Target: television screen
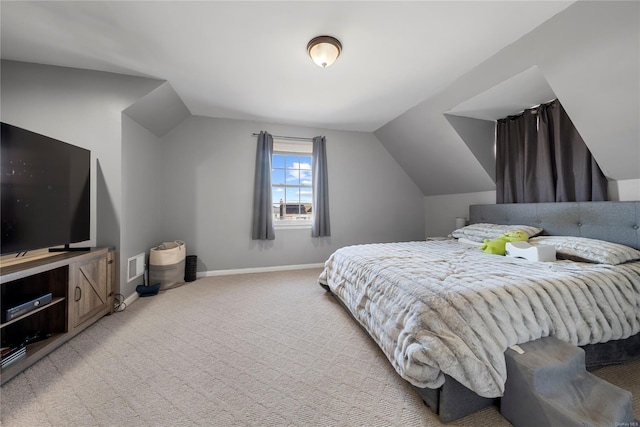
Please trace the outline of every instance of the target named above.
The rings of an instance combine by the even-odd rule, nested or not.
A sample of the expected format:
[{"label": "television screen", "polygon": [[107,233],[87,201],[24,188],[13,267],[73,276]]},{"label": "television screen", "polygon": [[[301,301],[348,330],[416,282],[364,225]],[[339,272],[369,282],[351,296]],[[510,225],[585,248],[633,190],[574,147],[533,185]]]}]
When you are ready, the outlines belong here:
[{"label": "television screen", "polygon": [[0,168],[1,222],[1,254],[15,253],[90,240],[90,151],[85,149],[14,126],[2,122],[1,129]]}]

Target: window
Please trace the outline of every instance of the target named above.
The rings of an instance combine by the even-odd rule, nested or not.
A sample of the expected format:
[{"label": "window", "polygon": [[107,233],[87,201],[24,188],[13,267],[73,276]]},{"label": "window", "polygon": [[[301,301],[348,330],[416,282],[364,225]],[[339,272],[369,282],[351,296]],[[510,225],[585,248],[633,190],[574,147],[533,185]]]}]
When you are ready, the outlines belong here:
[{"label": "window", "polygon": [[274,225],[310,225],[312,210],[312,144],[308,143],[285,141],[274,141],[274,151],[272,161],[272,197],[274,220]]}]

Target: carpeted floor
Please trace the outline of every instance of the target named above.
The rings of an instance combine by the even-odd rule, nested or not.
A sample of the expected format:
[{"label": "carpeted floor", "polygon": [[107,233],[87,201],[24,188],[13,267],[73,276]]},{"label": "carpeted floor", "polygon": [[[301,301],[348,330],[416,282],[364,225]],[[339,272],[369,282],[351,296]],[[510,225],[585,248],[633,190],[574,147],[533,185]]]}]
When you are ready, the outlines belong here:
[{"label": "carpeted floor", "polygon": [[[439,420],[421,401],[416,392],[397,375],[381,352],[335,300],[316,284],[320,269],[203,278],[153,297],[139,299],[124,311],[104,318],[2,387],[1,392],[1,426],[318,426],[439,426]],[[634,393],[635,417],[640,418],[640,359],[632,363],[598,370],[596,374]],[[510,426],[495,409],[490,408],[450,424],[456,426]]]}]

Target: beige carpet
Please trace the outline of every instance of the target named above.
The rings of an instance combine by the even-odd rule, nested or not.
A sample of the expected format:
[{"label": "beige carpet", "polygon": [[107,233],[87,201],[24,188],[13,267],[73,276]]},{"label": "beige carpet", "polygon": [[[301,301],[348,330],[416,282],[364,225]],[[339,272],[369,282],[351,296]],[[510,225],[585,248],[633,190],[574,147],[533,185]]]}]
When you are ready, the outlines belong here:
[{"label": "beige carpet", "polygon": [[[439,426],[439,420],[421,401],[416,392],[398,376],[380,351],[334,299],[315,283],[320,269],[204,278],[153,297],[140,299],[122,312],[106,317],[3,386],[1,390],[1,426],[332,426]],[[640,365],[639,361],[598,371],[598,375],[633,392],[636,417],[640,418]],[[495,409],[490,408],[450,424],[457,426],[510,426]]]}]

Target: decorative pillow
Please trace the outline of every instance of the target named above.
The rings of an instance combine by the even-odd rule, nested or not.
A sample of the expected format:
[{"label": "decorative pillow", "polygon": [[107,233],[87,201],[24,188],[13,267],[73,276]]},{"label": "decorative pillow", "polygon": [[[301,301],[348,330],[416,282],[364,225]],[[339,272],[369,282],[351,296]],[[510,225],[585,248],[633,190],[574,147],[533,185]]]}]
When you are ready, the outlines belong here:
[{"label": "decorative pillow", "polygon": [[558,258],[567,259],[577,261],[615,265],[634,260],[640,260],[640,251],[627,246],[596,239],[570,236],[540,236],[529,240],[529,243],[536,245],[547,245],[555,247]]},{"label": "decorative pillow", "polygon": [[480,243],[484,243],[484,239],[493,240],[506,233],[514,231],[523,231],[527,233],[530,238],[541,233],[543,230],[537,227],[522,225],[502,225],[486,223],[476,223],[458,229],[452,232],[452,237],[460,239],[462,238]]}]

